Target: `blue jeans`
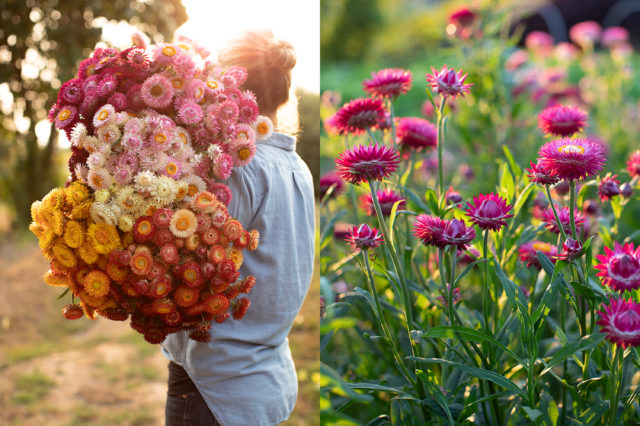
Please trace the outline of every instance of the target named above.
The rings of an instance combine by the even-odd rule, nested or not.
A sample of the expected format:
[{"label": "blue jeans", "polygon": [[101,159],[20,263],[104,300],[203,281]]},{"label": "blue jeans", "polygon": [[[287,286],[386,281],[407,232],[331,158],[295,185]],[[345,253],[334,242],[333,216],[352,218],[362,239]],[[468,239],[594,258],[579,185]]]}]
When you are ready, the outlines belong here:
[{"label": "blue jeans", "polygon": [[168,367],[169,373],[167,399],[165,409],[165,426],[220,426],[193,382],[191,380],[185,370],[178,364],[170,362]]}]

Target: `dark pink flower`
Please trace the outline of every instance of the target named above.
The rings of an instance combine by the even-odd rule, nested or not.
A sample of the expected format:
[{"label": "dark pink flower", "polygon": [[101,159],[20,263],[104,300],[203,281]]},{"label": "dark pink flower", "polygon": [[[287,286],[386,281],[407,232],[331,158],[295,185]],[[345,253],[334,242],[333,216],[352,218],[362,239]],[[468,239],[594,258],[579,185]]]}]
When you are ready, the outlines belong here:
[{"label": "dark pink flower", "polygon": [[319,180],[319,195],[321,200],[333,185],[334,186],[333,190],[329,198],[335,198],[339,195],[344,191],[344,181],[338,175],[335,171],[330,171],[321,176]]},{"label": "dark pink flower", "polygon": [[582,252],[583,246],[581,242],[568,237],[563,244],[563,251],[558,255],[558,259],[566,261],[570,261],[575,259],[580,256],[581,252]]},{"label": "dark pink flower", "polygon": [[531,182],[537,183],[543,185],[551,185],[556,184],[559,180],[555,172],[548,172],[547,170],[543,169],[536,163],[530,162],[531,168],[525,170],[530,173],[527,174]]},{"label": "dark pink flower", "polygon": [[605,246],[605,254],[596,256],[596,258],[600,263],[594,267],[600,271],[596,274],[602,278],[602,283],[617,291],[623,292],[627,290],[631,291],[640,287],[640,246],[635,249],[633,243],[629,243],[622,246],[617,242],[614,243],[614,251]]},{"label": "dark pink flower", "polygon": [[633,195],[633,189],[630,183],[628,182],[624,182],[620,187],[620,194],[622,197],[629,198]]},{"label": "dark pink flower", "polygon": [[[561,234],[560,230],[553,214],[553,210],[549,207],[543,211],[543,216],[542,218],[545,223],[547,230],[556,234]],[[556,210],[564,231],[567,235],[571,234],[570,217],[569,207],[560,208],[556,207]],[[575,219],[576,231],[579,235],[582,230],[582,226],[585,220],[583,214],[576,210]]]},{"label": "dark pink flower", "polygon": [[520,260],[528,267],[532,266],[538,270],[543,269],[537,256],[538,251],[544,253],[554,264],[557,259],[557,247],[548,243],[540,241],[532,241],[522,245],[518,250]]},{"label": "dark pink flower", "polygon": [[457,204],[461,203],[463,199],[459,192],[455,190],[454,190],[452,186],[450,186],[445,195],[445,197],[447,204]]},{"label": "dark pink flower", "polygon": [[336,113],[331,120],[331,125],[336,129],[339,134],[351,134],[358,135],[363,133],[368,129],[375,127],[384,120],[386,111],[382,99],[358,98],[342,106]]},{"label": "dark pink flower", "polygon": [[82,102],[83,94],[82,84],[80,79],[74,78],[64,83],[60,89],[58,98],[62,103],[69,104],[77,105]]},{"label": "dark pink flower", "polygon": [[150,54],[147,53],[145,49],[141,48],[132,48],[127,55],[127,66],[131,68],[131,70],[135,72],[139,72],[143,73],[148,71],[150,65],[151,59]]},{"label": "dark pink flower", "polygon": [[625,348],[631,346],[640,346],[640,305],[632,300],[616,299],[610,298],[608,305],[603,305],[603,310],[598,312],[600,318],[596,323],[602,327],[602,331],[607,333],[607,339],[611,342],[619,345]]},{"label": "dark pink flower", "polygon": [[424,214],[420,214],[413,220],[413,235],[422,242],[426,246],[430,245],[439,248],[444,248],[446,244],[443,239],[444,228],[446,227],[447,223],[446,221],[436,216]]},{"label": "dark pink flower", "polygon": [[216,196],[216,198],[226,206],[228,206],[232,198],[232,193],[229,187],[223,183],[212,181],[208,186],[208,191]]},{"label": "dark pink flower", "polygon": [[459,95],[465,96],[463,95],[469,92],[469,88],[474,84],[465,84],[464,82],[468,74],[463,75],[461,70],[456,73],[456,71],[447,67],[445,64],[444,67],[439,71],[432,67],[432,74],[427,74],[426,79],[433,91],[446,97],[449,96],[454,98]]},{"label": "dark pink flower", "polygon": [[432,148],[437,146],[437,127],[425,119],[414,117],[404,117],[397,120],[396,135],[397,143],[401,144],[403,148],[413,149],[417,151]]},{"label": "dark pink flower", "polygon": [[611,47],[618,44],[626,43],[629,38],[629,32],[625,28],[617,26],[605,28],[602,33],[601,44],[606,47]]},{"label": "dark pink flower", "polygon": [[407,70],[396,68],[389,68],[380,70],[371,74],[371,79],[363,81],[363,88],[366,93],[373,97],[380,98],[394,99],[400,95],[406,93],[411,88],[412,80],[411,72]]},{"label": "dark pink flower", "polygon": [[559,179],[574,180],[579,180],[597,174],[602,168],[605,161],[604,150],[603,146],[588,139],[575,138],[577,139],[564,138],[545,143],[538,151],[538,166],[557,174]]},{"label": "dark pink flower", "polygon": [[349,236],[344,239],[349,242],[354,249],[366,250],[375,248],[381,245],[383,241],[382,235],[379,235],[377,228],[371,228],[366,224],[362,224],[358,227],[354,226],[350,231]]},{"label": "dark pink flower", "polygon": [[538,123],[539,127],[546,135],[569,136],[582,131],[586,123],[588,116],[586,112],[576,107],[561,105],[554,105],[543,110],[538,116]]},{"label": "dark pink flower", "polygon": [[554,40],[552,36],[546,32],[540,31],[531,31],[525,38],[525,46],[529,49],[535,52],[542,53],[549,53],[554,44]]},{"label": "dark pink flower", "polygon": [[599,40],[602,30],[601,25],[594,21],[585,21],[576,24],[571,27],[569,31],[569,36],[572,41],[578,45],[583,47],[588,46],[592,46]]},{"label": "dark pink flower", "polygon": [[344,151],[336,160],[337,168],[337,172],[342,179],[351,184],[358,184],[365,181],[372,180],[381,180],[396,172],[399,161],[399,156],[392,148],[382,145],[356,145],[353,149]]},{"label": "dark pink flower", "polygon": [[513,206],[507,204],[506,200],[494,193],[482,194],[473,198],[473,203],[467,202],[466,214],[479,228],[497,231],[502,227],[506,225],[505,219],[512,217],[513,215],[509,213]]},{"label": "dark pink flower", "polygon": [[[398,207],[399,211],[405,204],[405,198],[398,193],[390,189],[388,189],[375,191],[379,201],[382,214],[386,217],[390,216],[393,206],[396,202],[401,201]],[[361,206],[365,211],[367,215],[374,216],[376,215],[372,197],[370,193],[365,193],[360,198]]]},{"label": "dark pink flower", "polygon": [[449,23],[453,24],[460,27],[464,28],[468,27],[472,25],[477,15],[476,13],[465,7],[456,10],[449,15]]},{"label": "dark pink flower", "polygon": [[460,250],[465,250],[467,247],[475,237],[476,233],[474,227],[466,227],[463,221],[457,219],[453,219],[448,221],[445,227],[442,235],[442,239],[445,245],[453,246]]},{"label": "dark pink flower", "polygon": [[611,198],[620,194],[620,188],[619,186],[620,182],[616,179],[617,175],[612,175],[608,174],[604,177],[603,177],[598,187],[598,193],[602,203]]},{"label": "dark pink flower", "polygon": [[629,158],[627,162],[627,170],[629,174],[632,178],[640,178],[640,150],[636,150],[630,154]]},{"label": "dark pink flower", "polygon": [[[460,288],[454,288],[452,296],[452,300],[454,305],[460,302],[461,298],[460,292]],[[441,295],[440,294],[437,298],[437,300],[446,308],[448,305],[448,294],[445,298]],[[447,292],[450,291],[450,286],[451,285],[447,284]]]}]

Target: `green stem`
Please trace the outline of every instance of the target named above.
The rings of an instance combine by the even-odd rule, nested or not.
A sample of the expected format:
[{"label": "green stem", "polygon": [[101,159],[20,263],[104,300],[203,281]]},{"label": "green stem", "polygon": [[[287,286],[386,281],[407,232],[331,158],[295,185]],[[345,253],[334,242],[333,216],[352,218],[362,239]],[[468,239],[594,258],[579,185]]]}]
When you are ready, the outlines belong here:
[{"label": "green stem", "polygon": [[614,351],[610,373],[611,377],[611,383],[609,391],[610,409],[609,411],[608,426],[615,426],[616,424],[618,400],[619,395],[618,390],[620,383],[621,376],[618,372],[619,366],[623,360],[624,349],[621,350],[618,344],[614,344]]},{"label": "green stem", "polygon": [[439,186],[439,190],[438,199],[440,199],[444,193],[443,163],[444,130],[443,126],[444,118],[444,109],[446,101],[446,97],[442,95],[442,99],[439,108],[437,118],[437,123],[438,137],[437,141],[438,149],[438,166]]},{"label": "green stem", "polygon": [[567,236],[564,230],[564,228],[562,224],[559,219],[555,206],[553,199],[551,196],[550,190],[548,185],[545,185],[545,188],[548,201],[551,207],[558,227],[563,237],[563,243],[567,238]]},{"label": "green stem", "polygon": [[572,238],[577,241],[577,236],[575,220],[575,201],[576,203],[575,196],[575,181],[570,179],[570,219]]},{"label": "green stem", "polygon": [[391,126],[392,146],[396,149],[397,149],[396,136],[396,131],[394,117],[394,112],[393,103],[391,99],[389,101],[389,108],[390,114]]},{"label": "green stem", "polygon": [[483,239],[483,259],[485,259],[485,262],[483,262],[483,298],[482,305],[483,303],[483,313],[485,324],[485,328],[488,333],[490,330],[489,318],[490,316],[490,308],[489,301],[490,295],[488,279],[488,236],[489,230],[485,228]]}]

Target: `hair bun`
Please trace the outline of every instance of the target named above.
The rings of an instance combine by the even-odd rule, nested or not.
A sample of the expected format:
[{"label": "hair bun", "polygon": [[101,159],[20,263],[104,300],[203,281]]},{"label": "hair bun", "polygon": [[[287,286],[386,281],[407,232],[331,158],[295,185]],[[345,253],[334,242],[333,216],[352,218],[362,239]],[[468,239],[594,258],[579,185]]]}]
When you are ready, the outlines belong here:
[{"label": "hair bun", "polygon": [[291,70],[296,64],[296,54],[294,48],[289,42],[282,40],[277,40],[270,47],[267,54],[267,62],[270,67],[286,71]]}]

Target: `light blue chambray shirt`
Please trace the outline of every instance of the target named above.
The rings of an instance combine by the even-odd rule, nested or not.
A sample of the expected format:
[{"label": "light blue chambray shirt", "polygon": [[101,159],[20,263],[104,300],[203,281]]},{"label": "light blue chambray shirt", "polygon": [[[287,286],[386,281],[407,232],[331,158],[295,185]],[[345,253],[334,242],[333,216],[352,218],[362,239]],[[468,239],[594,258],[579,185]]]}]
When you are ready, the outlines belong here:
[{"label": "light blue chambray shirt", "polygon": [[312,178],[309,169],[295,151],[295,138],[275,132],[269,139],[257,142],[257,152],[249,165],[234,170],[228,183],[233,195],[228,212],[238,219],[247,230],[256,229],[260,232],[259,248],[252,252],[243,251],[244,262],[240,270],[241,276],[254,275],[257,281],[252,291],[248,294],[251,304],[244,318],[238,321],[230,319],[221,324],[213,324],[211,343],[202,343],[189,339],[186,332],[175,333],[168,336],[162,346],[164,355],[184,368],[204,398],[216,418],[223,426],[240,425],[272,425],[286,420],[293,409],[297,398],[298,384],[287,336],[308,290],[312,276],[314,259],[314,198]]}]

